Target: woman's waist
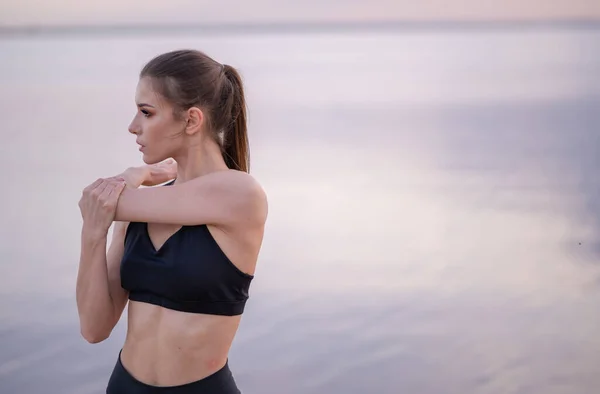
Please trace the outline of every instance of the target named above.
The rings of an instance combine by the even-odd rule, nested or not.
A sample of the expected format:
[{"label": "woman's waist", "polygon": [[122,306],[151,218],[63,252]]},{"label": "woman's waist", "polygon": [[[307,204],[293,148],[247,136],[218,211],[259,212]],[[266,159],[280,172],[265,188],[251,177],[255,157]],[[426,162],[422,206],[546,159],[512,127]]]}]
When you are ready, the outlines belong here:
[{"label": "woman's waist", "polygon": [[201,379],[215,372],[225,365],[231,344],[240,320],[234,317],[199,315],[167,310],[153,305],[130,305],[128,316],[128,325],[126,338],[121,355],[123,366],[138,380],[153,385],[173,386]]},{"label": "woman's waist", "polygon": [[228,357],[228,347],[220,346],[204,341],[187,342],[182,340],[168,341],[158,338],[154,340],[149,338],[138,339],[129,335],[124,344],[120,355],[122,364],[129,373],[138,380],[150,385],[159,386],[175,386],[203,379],[215,372],[225,365]]}]

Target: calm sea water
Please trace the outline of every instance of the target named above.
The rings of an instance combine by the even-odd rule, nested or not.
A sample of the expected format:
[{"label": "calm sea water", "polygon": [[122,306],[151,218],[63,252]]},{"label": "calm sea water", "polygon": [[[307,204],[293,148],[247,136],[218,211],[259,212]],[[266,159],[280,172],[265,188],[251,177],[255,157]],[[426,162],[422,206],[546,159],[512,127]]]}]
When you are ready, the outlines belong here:
[{"label": "calm sea water", "polygon": [[594,394],[600,386],[600,35],[600,30],[483,31],[312,35],[89,37],[6,39],[0,42],[0,166],[4,176],[0,198],[0,393],[96,394],[103,391],[125,335],[124,319],[109,340],[90,346],[80,337],[74,295],[79,252],[80,215],[77,205],[82,188],[100,176],[109,176],[142,161],[126,128],[135,110],[133,97],[139,69],[154,54],[181,47],[195,47],[241,69],[246,81],[250,107],[253,172],[268,191],[271,209],[266,237],[248,307],[230,355],[230,364],[245,394],[382,393],[459,394]]}]

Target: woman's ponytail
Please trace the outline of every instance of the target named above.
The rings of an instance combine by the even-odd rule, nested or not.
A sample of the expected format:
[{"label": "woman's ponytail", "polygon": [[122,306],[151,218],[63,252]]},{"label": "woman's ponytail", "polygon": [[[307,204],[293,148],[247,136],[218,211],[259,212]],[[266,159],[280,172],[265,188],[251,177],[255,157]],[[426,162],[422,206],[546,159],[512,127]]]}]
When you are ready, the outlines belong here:
[{"label": "woman's ponytail", "polygon": [[224,150],[224,158],[226,163],[229,168],[249,173],[250,161],[249,142],[247,128],[247,112],[243,85],[241,77],[235,68],[224,64],[223,69],[225,76],[231,84],[233,95],[231,105],[231,121],[225,131],[226,134]]}]

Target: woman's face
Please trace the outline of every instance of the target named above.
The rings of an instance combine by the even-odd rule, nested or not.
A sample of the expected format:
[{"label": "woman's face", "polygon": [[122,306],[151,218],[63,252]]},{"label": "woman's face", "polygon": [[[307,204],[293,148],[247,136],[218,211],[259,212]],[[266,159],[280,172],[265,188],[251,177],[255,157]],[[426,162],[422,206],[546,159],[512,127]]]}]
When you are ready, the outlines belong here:
[{"label": "woman's face", "polygon": [[136,135],[136,143],[140,146],[140,150],[143,154],[143,161],[148,164],[154,164],[168,158],[177,156],[177,152],[181,150],[184,140],[186,122],[182,120],[175,120],[173,112],[173,108],[161,95],[156,93],[152,88],[151,80],[146,77],[140,79],[137,86],[135,98],[137,108],[137,112],[130,124],[128,129],[130,133]]}]

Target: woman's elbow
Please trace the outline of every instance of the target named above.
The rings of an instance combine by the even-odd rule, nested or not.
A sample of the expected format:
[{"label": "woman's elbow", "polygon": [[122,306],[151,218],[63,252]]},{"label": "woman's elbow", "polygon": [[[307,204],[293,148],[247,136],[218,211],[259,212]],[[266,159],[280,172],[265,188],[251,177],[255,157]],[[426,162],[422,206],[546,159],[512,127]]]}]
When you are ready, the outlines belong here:
[{"label": "woman's elbow", "polygon": [[80,331],[82,336],[88,343],[92,344],[96,344],[102,342],[107,339],[110,335],[110,331],[102,330],[87,328],[82,325]]}]

